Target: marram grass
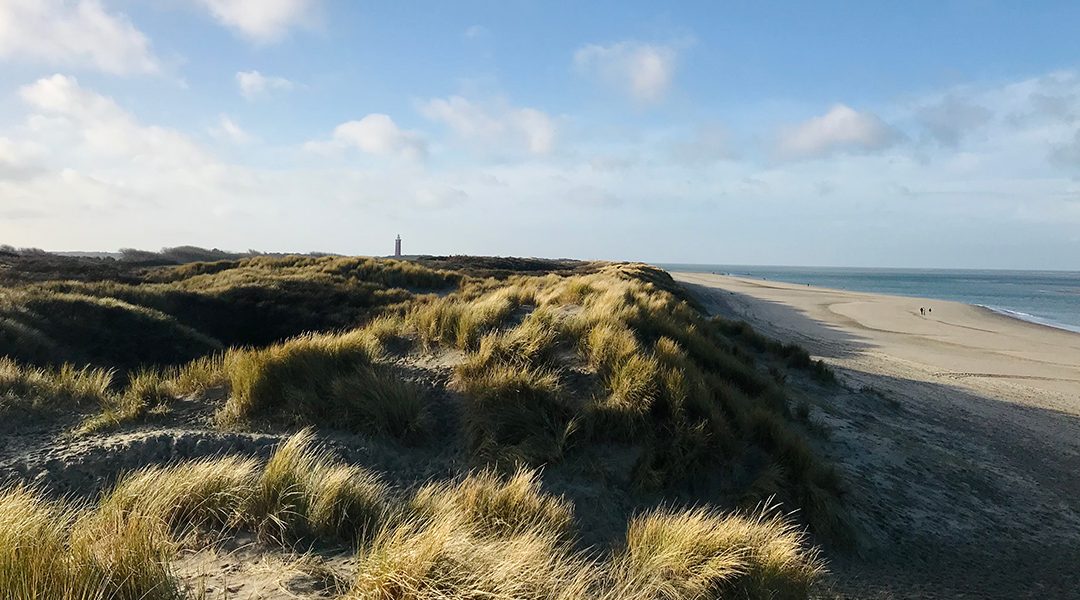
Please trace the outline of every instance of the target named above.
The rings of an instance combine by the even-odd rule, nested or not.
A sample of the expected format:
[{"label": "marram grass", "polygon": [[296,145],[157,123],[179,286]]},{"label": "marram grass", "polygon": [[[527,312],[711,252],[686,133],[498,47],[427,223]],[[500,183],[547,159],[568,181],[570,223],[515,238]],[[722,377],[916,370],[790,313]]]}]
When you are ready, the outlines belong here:
[{"label": "marram grass", "polygon": [[772,508],[745,515],[726,514],[704,509],[659,509],[638,516],[629,525],[625,542],[606,554],[585,553],[576,546],[573,506],[567,499],[542,491],[537,471],[523,470],[504,478],[486,470],[453,482],[433,482],[408,495],[361,468],[341,463],[315,445],[312,433],[304,431],[283,442],[266,463],[239,457],[223,457],[143,469],[126,476],[93,507],[52,500],[22,486],[0,489],[0,588],[13,600],[52,598],[63,600],[170,600],[185,597],[170,563],[180,547],[198,542],[197,531],[246,528],[263,534],[267,543],[317,542],[358,545],[356,574],[345,599],[524,598],[562,600],[803,599],[823,572],[823,565],[798,528]]}]

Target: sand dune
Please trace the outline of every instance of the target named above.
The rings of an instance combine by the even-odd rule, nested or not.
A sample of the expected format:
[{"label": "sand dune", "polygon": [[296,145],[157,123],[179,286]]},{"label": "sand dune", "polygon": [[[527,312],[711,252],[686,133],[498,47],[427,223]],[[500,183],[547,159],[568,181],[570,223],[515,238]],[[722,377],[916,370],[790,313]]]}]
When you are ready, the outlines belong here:
[{"label": "sand dune", "polygon": [[[1080,587],[1080,404],[1080,334],[1023,322],[974,306],[941,301],[870,294],[696,273],[673,273],[715,313],[747,320],[758,330],[785,341],[795,341],[834,366],[843,384],[841,389],[806,394],[813,407],[812,419],[830,431],[825,451],[840,465],[852,489],[848,497],[865,545],[860,558],[847,560],[838,552],[832,558],[848,595],[869,598],[1020,598],[1077,598]],[[932,309],[925,317],[919,307]]]}]

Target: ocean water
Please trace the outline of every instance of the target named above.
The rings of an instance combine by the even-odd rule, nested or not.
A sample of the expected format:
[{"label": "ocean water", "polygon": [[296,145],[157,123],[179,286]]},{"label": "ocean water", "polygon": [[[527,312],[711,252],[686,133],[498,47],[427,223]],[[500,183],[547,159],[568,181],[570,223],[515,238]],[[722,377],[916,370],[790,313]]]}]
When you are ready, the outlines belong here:
[{"label": "ocean water", "polygon": [[1068,330],[1080,332],[1080,271],[953,270],[879,269],[847,268],[680,264],[659,264],[669,271],[706,272],[856,291],[947,300],[982,306],[1015,318]]}]

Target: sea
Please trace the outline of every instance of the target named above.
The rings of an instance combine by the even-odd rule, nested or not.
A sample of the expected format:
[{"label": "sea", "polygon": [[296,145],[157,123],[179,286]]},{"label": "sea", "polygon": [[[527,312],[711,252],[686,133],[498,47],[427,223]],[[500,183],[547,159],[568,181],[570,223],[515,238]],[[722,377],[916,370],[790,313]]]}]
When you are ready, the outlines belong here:
[{"label": "sea", "polygon": [[981,306],[1010,317],[1080,333],[1080,271],[959,270],[949,269],[932,269],[804,267],[690,264],[658,264],[662,268],[671,271],[705,272],[855,291],[946,300]]}]

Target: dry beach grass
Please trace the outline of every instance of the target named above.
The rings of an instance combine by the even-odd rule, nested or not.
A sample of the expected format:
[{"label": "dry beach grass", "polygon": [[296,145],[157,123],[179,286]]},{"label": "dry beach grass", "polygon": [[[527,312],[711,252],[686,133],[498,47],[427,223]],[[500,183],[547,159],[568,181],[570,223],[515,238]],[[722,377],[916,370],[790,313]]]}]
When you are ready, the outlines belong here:
[{"label": "dry beach grass", "polygon": [[[821,443],[798,418],[789,372],[829,387],[829,370],[799,351],[703,313],[664,272],[644,265],[587,263],[527,263],[532,271],[499,270],[495,260],[449,272],[413,263],[334,257],[259,257],[213,263],[131,269],[118,279],[12,282],[6,298],[8,355],[0,367],[3,411],[25,427],[0,456],[11,517],[0,535],[10,573],[35,574],[17,598],[40,596],[74,578],[85,579],[80,598],[197,598],[237,569],[210,557],[227,550],[258,554],[325,593],[354,598],[805,598],[825,571],[807,531],[839,545],[851,541],[841,478],[816,447]],[[96,332],[92,347],[52,326],[36,306],[65,301],[66,319],[101,305],[153,318],[206,341],[204,354],[192,357],[187,344],[158,350],[143,364],[126,359],[160,338],[89,317],[81,327]],[[258,574],[243,566],[232,587],[261,590]],[[32,327],[39,342],[31,355],[9,333]],[[95,354],[92,349],[115,337],[132,352]],[[34,530],[42,552],[16,551]],[[98,299],[84,304],[68,302],[72,294]],[[82,356],[95,356],[85,367],[70,366]],[[273,334],[258,325],[276,318]]]}]

